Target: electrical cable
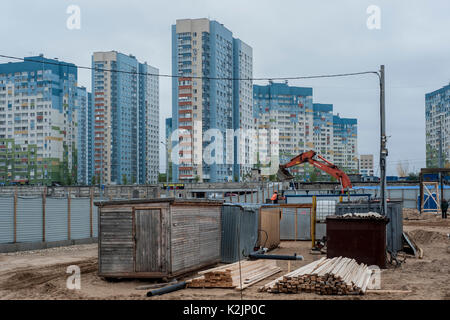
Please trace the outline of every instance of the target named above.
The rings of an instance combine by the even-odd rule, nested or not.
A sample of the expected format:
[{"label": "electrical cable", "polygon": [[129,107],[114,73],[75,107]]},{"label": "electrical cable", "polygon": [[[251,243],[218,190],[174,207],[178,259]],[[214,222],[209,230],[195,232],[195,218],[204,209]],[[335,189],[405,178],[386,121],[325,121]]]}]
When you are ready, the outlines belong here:
[{"label": "electrical cable", "polygon": [[0,54],[0,57],[9,59],[18,60],[26,62],[32,62],[51,65],[64,66],[70,68],[74,68],[98,71],[99,72],[109,72],[130,74],[137,75],[151,76],[171,78],[186,78],[193,79],[216,80],[244,81],[247,80],[257,81],[264,80],[292,80],[309,79],[326,78],[343,77],[360,75],[367,74],[375,74],[380,77],[378,71],[368,71],[348,73],[303,76],[281,77],[270,77],[248,78],[213,77],[201,76],[189,76],[165,74],[160,74],[141,72],[130,71],[99,68],[75,65],[75,64],[51,61],[44,61],[44,57],[40,60],[36,60],[29,58],[23,58],[12,56]]}]

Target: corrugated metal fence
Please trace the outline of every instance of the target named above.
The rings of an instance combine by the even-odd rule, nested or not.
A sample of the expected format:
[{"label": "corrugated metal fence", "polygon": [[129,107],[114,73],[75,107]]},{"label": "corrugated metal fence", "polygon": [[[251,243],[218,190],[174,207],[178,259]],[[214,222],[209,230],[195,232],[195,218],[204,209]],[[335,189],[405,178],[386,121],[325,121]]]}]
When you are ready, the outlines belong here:
[{"label": "corrugated metal fence", "polygon": [[96,238],[98,230],[97,207],[93,205],[94,197],[75,198],[70,196],[54,198],[46,197],[47,195],[26,197],[15,194],[13,197],[9,196],[4,196],[0,197],[0,244],[47,242]]}]

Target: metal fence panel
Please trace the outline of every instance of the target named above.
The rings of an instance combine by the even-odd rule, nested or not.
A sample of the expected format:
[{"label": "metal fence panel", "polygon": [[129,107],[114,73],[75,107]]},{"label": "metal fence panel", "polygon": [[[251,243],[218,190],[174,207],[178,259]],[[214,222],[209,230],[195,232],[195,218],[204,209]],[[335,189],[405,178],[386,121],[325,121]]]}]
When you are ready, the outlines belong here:
[{"label": "metal fence panel", "polygon": [[227,263],[232,263],[244,258],[243,251],[246,255],[253,251],[258,239],[258,218],[259,206],[233,205],[224,205],[222,208],[222,235],[221,252],[222,262]]},{"label": "metal fence panel", "polygon": [[17,242],[41,242],[43,239],[43,226],[42,203],[42,198],[34,198],[18,197],[17,202]]},{"label": "metal fence panel", "polygon": [[283,208],[281,221],[280,222],[280,240],[294,240],[295,238],[295,228],[296,224],[295,219],[295,208]]},{"label": "metal fence panel", "polygon": [[326,236],[326,223],[322,222],[317,222],[316,225],[315,234],[315,238],[316,240],[321,239],[325,236]]},{"label": "metal fence panel", "polygon": [[12,243],[14,240],[14,198],[10,197],[0,197],[0,243]]},{"label": "metal fence panel", "polygon": [[318,200],[316,203],[316,220],[325,221],[326,217],[329,215],[334,215],[335,213],[336,201],[334,200]]},{"label": "metal fence panel", "polygon": [[[386,227],[387,229],[386,236],[387,246],[387,250],[394,253],[401,250],[403,245],[402,240],[403,227],[402,202],[390,202],[388,204],[387,217],[389,218],[389,222]],[[336,215],[342,215],[346,213],[353,213],[357,212],[361,213],[370,212],[376,212],[380,213],[380,203],[374,203],[350,204],[341,203],[343,204],[337,204],[336,209]]]},{"label": "metal fence panel", "polygon": [[68,240],[68,209],[67,198],[46,198],[46,229],[46,241],[53,241]]},{"label": "metal fence panel", "polygon": [[85,239],[90,237],[90,198],[75,198],[71,200],[71,221],[70,225],[71,229],[71,239]]},{"label": "metal fence panel", "polygon": [[[93,237],[98,237],[98,220],[99,218],[98,213],[99,211],[98,206],[93,205]],[[101,200],[99,199],[94,199],[94,202],[99,201]]]},{"label": "metal fence panel", "polygon": [[[307,240],[311,239],[310,230],[310,208],[283,208],[282,217],[280,223],[280,240]],[[297,223],[296,220],[296,209],[297,211]],[[297,228],[297,233],[296,230],[296,226]]]}]

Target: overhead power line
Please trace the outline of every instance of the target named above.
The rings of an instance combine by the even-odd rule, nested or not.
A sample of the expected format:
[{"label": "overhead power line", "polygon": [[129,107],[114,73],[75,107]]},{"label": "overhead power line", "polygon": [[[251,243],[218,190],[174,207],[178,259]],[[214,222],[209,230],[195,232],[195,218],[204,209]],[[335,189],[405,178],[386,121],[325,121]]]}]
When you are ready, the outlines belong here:
[{"label": "overhead power line", "polygon": [[375,74],[379,77],[379,73],[376,71],[368,71],[348,73],[302,76],[280,77],[270,77],[248,78],[217,77],[197,76],[189,76],[165,74],[160,74],[140,72],[121,70],[98,68],[83,66],[72,64],[60,62],[39,60],[27,58],[23,58],[12,56],[0,54],[0,57],[10,59],[29,62],[35,62],[35,63],[52,65],[63,66],[70,68],[74,68],[98,71],[99,72],[106,72],[121,73],[137,75],[151,76],[171,78],[188,78],[192,79],[215,80],[231,80],[229,81],[237,80],[241,81],[248,80],[256,81],[267,80],[292,80],[311,79],[324,78],[345,77],[361,75],[368,74]]}]

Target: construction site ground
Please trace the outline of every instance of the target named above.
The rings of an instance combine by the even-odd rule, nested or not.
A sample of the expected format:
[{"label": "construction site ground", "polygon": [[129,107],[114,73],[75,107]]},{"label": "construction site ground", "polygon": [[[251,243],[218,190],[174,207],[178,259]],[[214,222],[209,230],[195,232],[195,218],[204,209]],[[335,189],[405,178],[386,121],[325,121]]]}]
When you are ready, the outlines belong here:
[{"label": "construction site ground", "polygon": [[[97,244],[91,244],[32,251],[0,254],[0,299],[166,299],[170,300],[199,299],[241,299],[241,292],[231,289],[185,289],[163,295],[150,298],[146,297],[147,290],[136,290],[140,286],[156,282],[151,280],[124,280],[109,282],[97,277]],[[450,300],[450,222],[434,215],[419,216],[415,210],[404,210],[404,229],[424,251],[423,259],[404,254],[399,255],[400,260],[407,259],[398,268],[391,266],[381,271],[381,290],[410,290],[410,293],[373,293],[356,296],[327,296],[310,293],[290,294],[275,294],[264,292],[258,292],[258,288],[288,271],[288,261],[276,261],[283,271],[242,291],[243,299],[265,300],[270,299],[376,299],[415,299],[420,300],[429,299]],[[310,254],[311,241],[283,241],[278,248],[270,252],[280,254],[291,254],[296,253],[304,256],[304,261],[291,261],[291,270],[309,263],[323,256]],[[81,290],[68,290],[66,284],[69,275],[66,271],[68,265],[78,265],[81,270]],[[183,279],[195,276],[193,274]]]}]

